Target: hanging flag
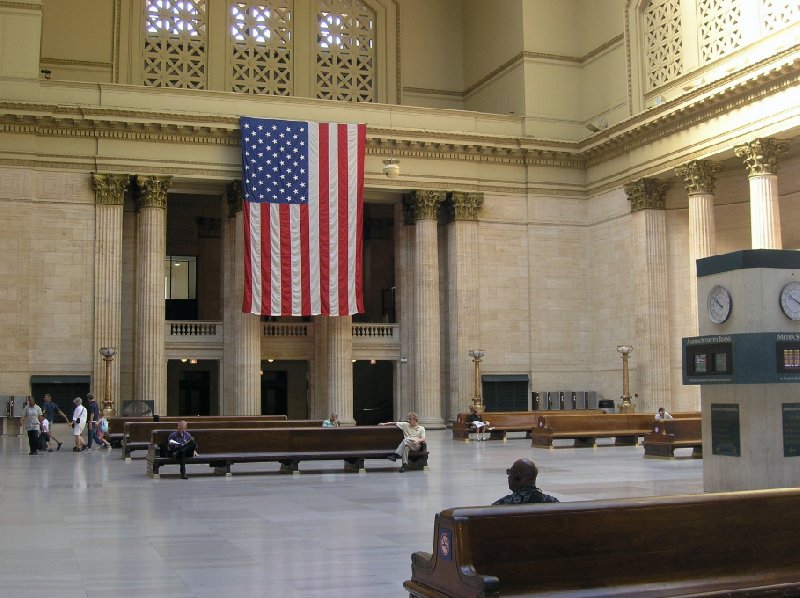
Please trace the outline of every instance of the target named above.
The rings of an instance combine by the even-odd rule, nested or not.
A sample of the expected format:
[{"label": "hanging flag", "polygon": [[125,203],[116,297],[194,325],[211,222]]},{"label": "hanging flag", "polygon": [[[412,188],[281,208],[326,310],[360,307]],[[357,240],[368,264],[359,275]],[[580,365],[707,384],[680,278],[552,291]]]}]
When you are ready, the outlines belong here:
[{"label": "hanging flag", "polygon": [[362,279],[363,180],[366,127],[362,124],[322,123],[241,117],[244,206],[244,289],[243,312],[277,316],[319,315],[340,316],[363,312]]}]

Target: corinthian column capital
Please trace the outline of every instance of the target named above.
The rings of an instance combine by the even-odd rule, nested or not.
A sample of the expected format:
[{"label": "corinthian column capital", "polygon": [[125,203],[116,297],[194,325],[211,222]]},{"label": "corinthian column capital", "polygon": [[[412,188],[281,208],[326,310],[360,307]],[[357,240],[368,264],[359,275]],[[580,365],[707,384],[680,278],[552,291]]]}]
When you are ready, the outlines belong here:
[{"label": "corinthian column capital", "polygon": [[742,158],[746,168],[750,177],[761,175],[777,174],[778,168],[778,156],[788,150],[788,142],[769,138],[758,138],[753,141],[734,147],[735,156]]},{"label": "corinthian column capital", "polygon": [[707,160],[692,160],[682,166],[676,168],[675,171],[677,175],[683,178],[686,190],[689,195],[706,194],[713,194],[715,190],[716,175],[721,169],[721,165],[712,162]]},{"label": "corinthian column capital", "polygon": [[228,210],[228,216],[233,217],[242,210],[243,204],[243,195],[242,180],[233,180],[226,187],[226,191]]},{"label": "corinthian column capital", "polygon": [[426,220],[437,220],[438,218],[440,205],[444,202],[446,195],[445,191],[431,190],[416,190],[406,197],[404,201],[404,211],[407,211],[406,217],[411,217],[413,221]]},{"label": "corinthian column capital", "polygon": [[456,191],[449,194],[445,205],[447,210],[447,218],[448,222],[454,221],[474,221],[478,219],[478,214],[482,207],[484,199],[483,193],[469,193]]},{"label": "corinthian column capital", "polygon": [[96,193],[95,199],[97,204],[104,205],[123,205],[125,193],[129,185],[130,179],[130,175],[92,173],[92,183]]},{"label": "corinthian column capital", "polygon": [[171,176],[162,177],[154,176],[137,176],[136,179],[138,191],[137,202],[137,210],[145,207],[166,208],[167,193],[172,180]]},{"label": "corinthian column capital", "polygon": [[631,204],[631,211],[634,212],[646,209],[656,209],[663,210],[665,207],[665,195],[671,184],[670,182],[665,181],[655,178],[644,177],[624,185],[624,190]]}]

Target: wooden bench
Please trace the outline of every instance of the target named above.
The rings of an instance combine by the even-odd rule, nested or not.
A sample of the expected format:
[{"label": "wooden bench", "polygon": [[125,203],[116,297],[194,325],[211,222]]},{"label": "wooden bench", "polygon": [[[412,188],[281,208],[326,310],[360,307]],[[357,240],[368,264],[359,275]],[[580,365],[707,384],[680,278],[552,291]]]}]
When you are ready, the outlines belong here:
[{"label": "wooden bench", "polygon": [[[204,429],[235,428],[307,427],[322,427],[322,420],[306,420],[266,419],[257,416],[230,421],[205,420],[201,422],[190,420],[192,424]],[[149,448],[152,430],[175,429],[178,422],[161,422],[146,421],[144,422],[126,422],[121,446],[123,459],[130,459],[131,453],[137,450],[145,450]]]},{"label": "wooden bench", "polygon": [[674,458],[674,452],[676,448],[693,448],[692,457],[697,458],[702,458],[702,420],[698,418],[681,418],[655,422],[650,433],[645,435],[643,443],[645,457],[659,457]]},{"label": "wooden bench", "polygon": [[[551,447],[554,439],[574,439],[574,447],[595,447],[597,437],[615,437],[615,445],[634,445],[638,443],[638,438],[651,431],[654,421],[654,414],[645,413],[639,414],[589,414],[573,415],[567,418],[560,412],[550,412],[538,418],[537,427],[531,435],[533,447]],[[675,419],[690,419],[700,417],[700,412],[679,412],[674,415]]]},{"label": "wooden bench", "polygon": [[634,445],[638,443],[638,437],[646,434],[651,430],[654,419],[654,414],[594,414],[567,417],[560,415],[544,415],[539,417],[537,426],[531,433],[531,442],[533,447],[551,448],[554,439],[574,439],[574,447],[594,447],[598,437],[614,437],[616,445]]},{"label": "wooden bench", "polygon": [[[169,422],[176,423],[182,420],[188,421],[189,425],[199,427],[197,424],[206,421],[239,421],[251,419],[269,420],[270,421],[287,420],[287,415],[265,415],[243,416],[227,416],[218,415],[214,416],[158,416],[158,422]],[[124,425],[128,422],[155,422],[154,416],[113,416],[108,418],[109,430],[106,437],[114,447],[120,447],[122,443],[124,435]]]},{"label": "wooden bench", "polygon": [[[485,412],[482,417],[490,422],[490,439],[505,439],[508,432],[526,432],[527,439],[531,429],[537,426],[538,416],[554,412],[540,409],[537,411],[501,412]],[[459,413],[452,429],[453,439],[468,439],[468,435],[472,430],[470,424],[467,420],[469,413]],[[596,409],[592,410],[565,411],[557,413],[570,414],[600,414],[601,410]]]},{"label": "wooden bench", "polygon": [[443,511],[434,517],[433,554],[418,551],[412,555],[412,578],[403,584],[412,598],[530,596],[599,598],[689,596],[800,596],[800,553],[797,549],[797,526],[790,521],[800,507],[800,489],[780,489],[713,494],[549,504],[456,508]]},{"label": "wooden bench", "polygon": [[[218,473],[230,474],[231,465],[235,463],[262,462],[279,462],[281,472],[290,473],[298,471],[299,462],[309,460],[343,460],[345,471],[363,471],[365,459],[387,459],[391,457],[403,438],[403,432],[395,426],[364,426],[360,427],[317,428],[201,429],[188,429],[198,445],[199,457],[186,459],[187,464],[208,464]],[[164,465],[177,464],[177,460],[167,455],[166,444],[171,430],[153,430],[147,458],[147,474],[153,477],[159,477],[159,470]],[[410,453],[407,469],[426,469],[428,454],[427,447],[423,446],[422,450]]]}]

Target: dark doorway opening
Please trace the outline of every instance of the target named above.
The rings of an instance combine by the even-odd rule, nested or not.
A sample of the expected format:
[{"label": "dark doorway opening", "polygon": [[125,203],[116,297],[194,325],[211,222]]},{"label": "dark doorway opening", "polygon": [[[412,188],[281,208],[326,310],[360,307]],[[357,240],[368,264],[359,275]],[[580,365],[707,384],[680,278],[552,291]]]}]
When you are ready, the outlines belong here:
[{"label": "dark doorway opening", "polygon": [[353,365],[353,375],[354,415],[357,425],[375,425],[383,421],[392,421],[393,407],[394,369],[392,361],[372,360],[358,360]]},{"label": "dark doorway opening", "polygon": [[[41,407],[45,394],[50,394],[53,401],[67,416],[71,416],[75,406],[72,401],[77,397],[81,397],[85,402],[86,396],[90,391],[90,376],[42,376],[31,376],[31,395]],[[98,389],[94,392],[97,402],[102,406],[102,390]]]},{"label": "dark doorway opening", "polygon": [[210,373],[206,371],[187,371],[182,373],[182,377],[179,383],[179,389],[178,416],[204,416],[211,415],[210,392]]},{"label": "dark doorway opening", "polygon": [[276,371],[264,370],[261,379],[261,414],[266,415],[288,415],[288,377],[286,371]]},{"label": "dark doorway opening", "polygon": [[528,411],[528,375],[482,375],[482,386],[484,406],[487,412],[510,411]]}]

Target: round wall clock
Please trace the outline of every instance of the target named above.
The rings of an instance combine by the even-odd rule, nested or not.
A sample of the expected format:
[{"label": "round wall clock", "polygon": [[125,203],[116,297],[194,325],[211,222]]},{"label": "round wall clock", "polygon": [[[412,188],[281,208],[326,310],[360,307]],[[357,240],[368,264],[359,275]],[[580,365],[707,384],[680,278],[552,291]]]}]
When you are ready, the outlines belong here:
[{"label": "round wall clock", "polygon": [[719,324],[725,322],[730,316],[732,309],[732,300],[729,290],[720,285],[716,285],[709,292],[707,300],[707,310],[710,320],[714,323]]},{"label": "round wall clock", "polygon": [[800,320],[800,282],[791,282],[786,284],[781,291],[779,300],[782,311],[788,318],[795,321]]}]

